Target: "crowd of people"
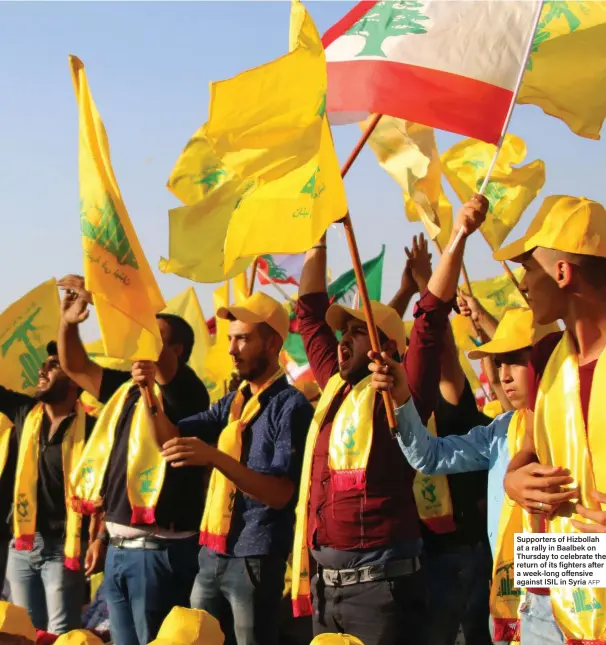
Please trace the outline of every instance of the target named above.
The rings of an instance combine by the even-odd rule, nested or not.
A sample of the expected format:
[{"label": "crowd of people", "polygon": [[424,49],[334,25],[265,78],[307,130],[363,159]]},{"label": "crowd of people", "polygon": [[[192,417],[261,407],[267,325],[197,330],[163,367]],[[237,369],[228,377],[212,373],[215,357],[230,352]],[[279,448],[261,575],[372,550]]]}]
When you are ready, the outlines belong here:
[{"label": "crowd of people", "polygon": [[[58,281],[64,293],[56,342],[49,343],[34,397],[0,387],[0,409],[13,423],[0,484],[0,534],[0,571],[6,574],[11,601],[0,603],[0,642],[78,644],[111,641],[117,645],[284,645],[330,644],[397,645],[453,645],[462,636],[466,645],[513,642],[531,645],[604,640],[568,616],[565,594],[508,587],[500,582],[512,573],[514,531],[606,532],[606,490],[598,470],[604,471],[596,437],[602,417],[600,396],[591,396],[594,381],[601,379],[606,332],[606,211],[586,198],[548,197],[524,237],[494,255],[522,264],[528,308],[510,309],[499,322],[458,286],[466,240],[485,220],[489,202],[479,194],[458,211],[451,239],[463,238],[433,266],[422,235],[408,250],[400,288],[389,304],[371,303],[382,351],[373,353],[364,311],[330,303],[327,293],[327,247],[324,239],[307,252],[297,300],[298,329],[322,397],[312,403],[288,381],[279,358],[290,327],[283,305],[261,291],[216,313],[229,322],[229,350],[239,383],[212,407],[205,386],[188,365],[194,343],[193,329],[179,316],[158,314],[163,347],[157,362],[135,361],[130,373],[101,367],[88,356],[78,331],[92,304],[83,279],[72,274]],[[463,371],[449,321],[453,307],[474,320],[482,342],[469,356],[484,361],[501,411],[494,419],[482,414]],[[107,606],[110,630],[82,631],[88,577],[103,570],[103,581],[95,599]],[[417,293],[413,328],[408,338],[402,317]],[[80,399],[85,390],[103,406],[95,415]],[[390,428],[385,392],[394,403],[397,428]]]}]

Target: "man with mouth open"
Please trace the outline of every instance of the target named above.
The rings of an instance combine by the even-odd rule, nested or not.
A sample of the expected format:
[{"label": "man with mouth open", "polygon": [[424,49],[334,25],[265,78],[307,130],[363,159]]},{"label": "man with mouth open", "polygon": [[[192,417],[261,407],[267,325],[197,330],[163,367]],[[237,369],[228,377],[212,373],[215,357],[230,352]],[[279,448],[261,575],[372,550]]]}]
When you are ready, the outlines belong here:
[{"label": "man with mouth open", "polygon": [[47,345],[47,357],[40,369],[36,392],[32,397],[0,387],[0,410],[13,422],[15,447],[7,464],[14,478],[13,521],[14,538],[10,545],[7,570],[13,602],[27,610],[35,627],[53,634],[61,634],[80,627],[85,588],[84,571],[82,567],[86,541],[80,541],[82,518],[68,507],[69,495],[66,485],[70,472],[94,426],[95,418],[86,414],[79,400],[81,390],[60,367],[55,341]]},{"label": "man with mouth open", "polygon": [[[296,615],[313,614],[314,635],[335,632],[352,634],[368,645],[424,644],[424,629],[428,618],[424,575],[419,558],[422,548],[418,516],[413,494],[414,470],[406,463],[390,433],[383,399],[372,389],[369,367],[370,343],[363,311],[329,304],[326,281],[326,245],[324,241],[308,251],[300,283],[298,309],[299,328],[314,375],[323,392],[307,440],[293,551],[293,608]],[[427,422],[437,404],[442,349],[465,246],[464,239],[452,252],[444,254],[415,310],[415,322],[407,352],[404,326],[396,309],[374,302],[372,306],[385,357],[403,358],[413,394],[408,406],[416,407],[423,422]],[[462,229],[465,238],[485,220],[487,199],[477,196],[461,208],[454,226],[453,237]],[[308,547],[318,567],[311,590]]]}]

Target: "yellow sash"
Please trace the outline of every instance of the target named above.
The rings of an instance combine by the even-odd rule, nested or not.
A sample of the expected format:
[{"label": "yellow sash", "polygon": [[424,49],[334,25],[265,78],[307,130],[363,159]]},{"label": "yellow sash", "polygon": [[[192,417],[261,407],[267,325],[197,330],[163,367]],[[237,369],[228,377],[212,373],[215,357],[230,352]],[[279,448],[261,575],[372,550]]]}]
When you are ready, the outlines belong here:
[{"label": "yellow sash", "polygon": [[[413,492],[419,516],[428,529],[437,534],[450,533],[456,531],[456,525],[453,516],[453,509],[447,475],[427,475],[417,471],[413,484]],[[435,416],[431,415],[427,428],[430,434],[436,438],[437,434]]]},{"label": "yellow sash", "polygon": [[4,471],[7,461],[10,448],[10,442],[13,426],[12,422],[4,415],[0,412],[0,478]]},{"label": "yellow sash", "polygon": [[[39,402],[28,414],[25,421],[19,447],[14,494],[13,524],[16,550],[32,551],[33,547],[37,512],[38,463],[40,436],[44,414],[44,406]],[[62,459],[66,507],[65,567],[74,570],[80,570],[81,528],[82,516],[71,507],[70,501],[71,493],[69,479],[73,466],[79,459],[84,451],[85,441],[85,412],[78,402],[75,409],[75,417],[62,440]]]},{"label": "yellow sash", "polygon": [[[333,490],[364,489],[366,484],[366,469],[372,444],[373,432],[373,416],[376,393],[370,383],[371,377],[369,376],[353,387],[339,408],[332,424],[329,446],[329,465]],[[346,384],[337,373],[328,382],[319,401],[307,436],[298,503],[296,510],[296,521],[293,551],[292,584],[292,600],[294,617],[312,614],[309,573],[309,554],[306,541],[307,535],[308,511],[313,458],[316,441],[332,402]]]},{"label": "yellow sash", "polygon": [[[578,357],[570,332],[565,333],[549,360],[540,383],[535,410],[535,425],[534,430],[535,446],[540,463],[568,468],[579,489],[581,505],[598,511],[602,507],[589,496],[592,490],[606,492],[606,443],[604,436],[606,425],[606,406],[602,401],[606,387],[606,351],[602,352],[595,369],[590,400],[587,431],[581,406]],[[569,643],[606,643],[606,588],[558,587],[551,589],[551,599],[555,620]],[[546,532],[559,533],[578,533],[571,523],[571,518],[586,521],[574,512],[574,504],[561,505],[555,516],[546,522]]]},{"label": "yellow sash", "polygon": [[[152,434],[144,401],[141,396],[136,404],[129,435],[127,462],[127,495],[132,508],[131,525],[152,525],[156,523],[155,510],[164,480],[166,464]],[[120,387],[103,408],[77,467],[72,473],[71,480],[74,493],[72,502],[75,509],[85,514],[92,514],[98,511],[103,505],[101,493],[110,456],[114,442],[117,424],[130,389],[136,387],[132,380]],[[161,400],[160,389],[155,385],[156,396]]]},{"label": "yellow sash", "polygon": [[[211,474],[200,532],[200,544],[220,553],[225,553],[227,549],[227,540],[230,527],[234,502],[237,489],[234,483],[215,468]],[[229,413],[228,424],[222,431],[218,441],[218,449],[240,462],[242,449],[242,434],[244,430],[261,411],[260,395],[265,391],[278,379],[284,374],[280,368],[246,403],[243,389],[249,384],[245,381],[241,384],[231,404]]]},{"label": "yellow sash", "polygon": [[[518,610],[523,589],[514,588],[513,583],[514,549],[514,534],[524,532],[524,510],[506,496],[500,514],[493,566],[492,581],[490,595],[490,611],[494,624],[493,642],[520,642],[520,627]],[[520,450],[526,429],[527,410],[521,410],[514,413],[509,423],[507,437],[507,446],[510,459]]]}]

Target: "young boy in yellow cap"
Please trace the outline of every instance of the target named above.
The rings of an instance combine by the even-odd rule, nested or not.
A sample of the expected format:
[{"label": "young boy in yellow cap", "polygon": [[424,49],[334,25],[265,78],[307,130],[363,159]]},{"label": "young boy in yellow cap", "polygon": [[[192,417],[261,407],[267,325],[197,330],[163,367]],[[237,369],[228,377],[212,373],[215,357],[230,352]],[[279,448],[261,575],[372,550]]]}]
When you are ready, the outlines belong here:
[{"label": "young boy in yellow cap", "polygon": [[[530,381],[529,402],[534,418],[528,429],[522,449],[512,460],[505,481],[506,493],[528,511],[543,514],[540,531],[553,533],[584,532],[606,532],[606,456],[603,435],[606,418],[602,396],[606,388],[606,273],[606,211],[602,205],[586,198],[551,196],[545,200],[524,237],[495,253],[495,259],[518,261],[527,270],[521,287],[527,291],[530,305],[539,323],[563,320],[566,326],[565,333],[547,337],[534,348],[530,361]],[[522,614],[521,634],[524,645],[554,645],[566,642],[606,643],[606,590],[576,586],[534,590],[527,594]],[[576,490],[557,490],[574,482]]]},{"label": "young boy in yellow cap", "polygon": [[[508,564],[513,555],[503,551],[504,538],[513,527],[512,518],[502,516],[505,506],[502,482],[509,461],[524,434],[525,415],[528,404],[527,373],[532,345],[555,328],[536,325],[531,310],[519,308],[507,310],[492,339],[469,354],[469,358],[476,359],[493,356],[498,368],[504,391],[514,410],[500,415],[487,426],[477,426],[465,435],[452,435],[445,437],[433,437],[421,424],[411,424],[409,417],[404,415],[404,405],[410,396],[406,375],[400,364],[385,357],[386,367],[373,364],[369,367],[373,373],[372,385],[379,390],[390,389],[396,403],[400,434],[398,439],[403,452],[412,468],[429,475],[444,475],[483,470],[488,470],[488,504],[487,513],[488,535],[495,562],[494,572]],[[496,598],[496,594],[491,595],[491,613],[493,617],[493,638],[495,642],[517,640],[517,590],[512,590],[510,601],[507,605]],[[513,519],[522,531],[521,516]]]}]

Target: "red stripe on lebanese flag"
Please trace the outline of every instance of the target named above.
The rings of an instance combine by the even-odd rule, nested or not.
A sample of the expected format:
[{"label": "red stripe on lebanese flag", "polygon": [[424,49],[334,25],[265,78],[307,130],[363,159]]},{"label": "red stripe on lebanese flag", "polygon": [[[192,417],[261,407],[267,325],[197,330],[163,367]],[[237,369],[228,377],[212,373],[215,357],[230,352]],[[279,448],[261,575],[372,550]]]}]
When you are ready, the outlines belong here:
[{"label": "red stripe on lebanese flag", "polygon": [[513,96],[513,92],[496,86],[446,72],[388,61],[359,60],[328,64],[328,81],[327,110],[328,114],[346,111],[357,114],[352,120],[362,120],[369,113],[381,113],[456,133],[491,143],[497,143]]},{"label": "red stripe on lebanese flag", "polygon": [[496,143],[502,132],[519,85],[541,8],[540,0],[521,2],[494,0],[471,2],[460,0],[420,0],[414,3],[374,0],[360,2],[325,34],[323,39],[328,70],[327,114],[333,124],[359,122],[371,112],[393,116],[490,142]]}]

